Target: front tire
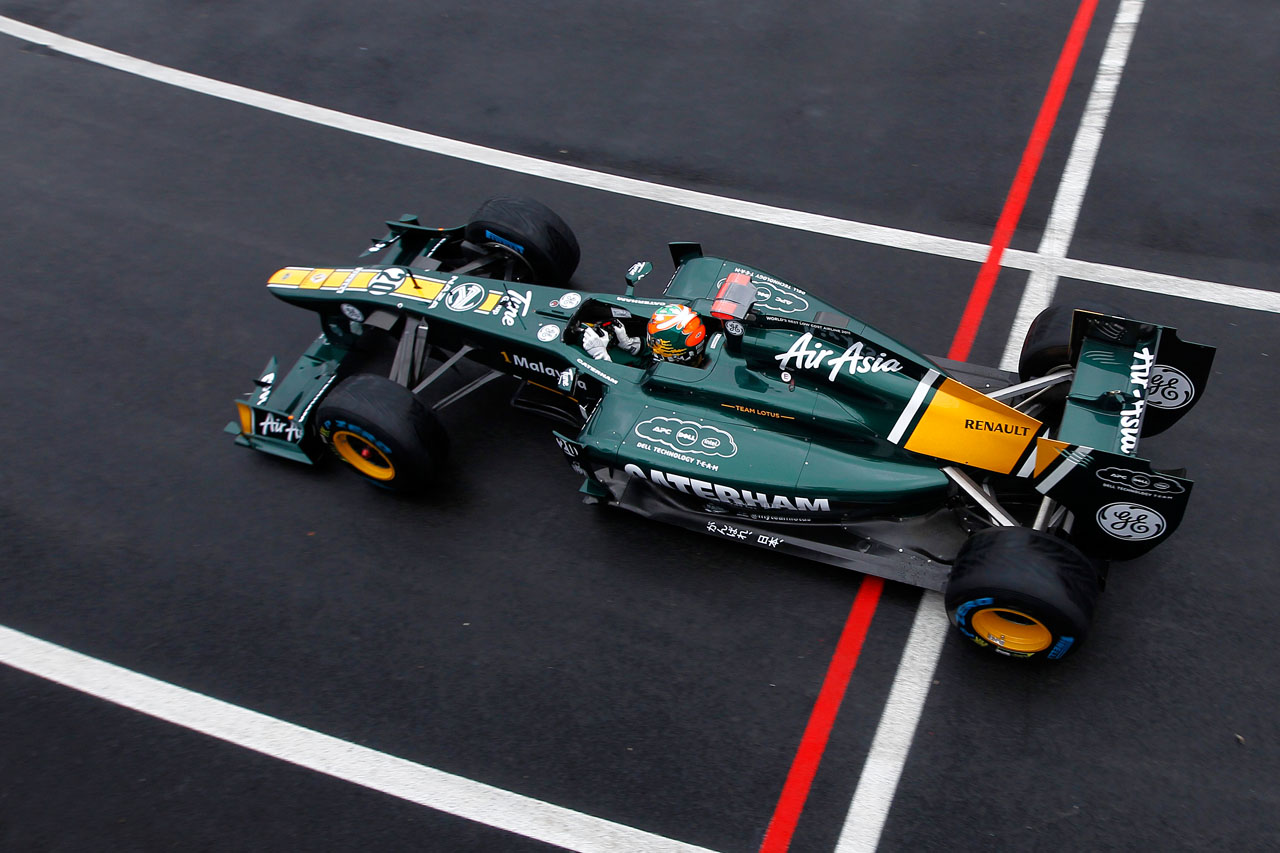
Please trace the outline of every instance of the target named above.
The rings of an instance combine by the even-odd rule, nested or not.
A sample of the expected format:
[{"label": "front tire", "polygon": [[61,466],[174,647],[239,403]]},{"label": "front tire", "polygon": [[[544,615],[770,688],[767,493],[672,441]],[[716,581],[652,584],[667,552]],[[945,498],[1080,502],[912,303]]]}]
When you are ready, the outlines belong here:
[{"label": "front tire", "polygon": [[1075,651],[1084,642],[1103,583],[1103,568],[1064,539],[1026,527],[997,527],[979,531],[966,540],[956,558],[945,592],[946,609],[952,622],[963,635],[988,652],[1015,658],[1057,660]]},{"label": "front tire", "polygon": [[531,271],[537,283],[549,285],[566,285],[580,261],[580,248],[575,235],[569,227],[554,211],[532,199],[501,197],[484,201],[465,228],[465,238],[472,243],[500,247],[518,256]]},{"label": "front tire", "polygon": [[317,410],[316,420],[321,438],[340,460],[368,482],[385,489],[400,492],[417,492],[430,484],[443,463],[448,451],[447,435],[432,411],[407,388],[385,377],[373,374],[356,374],[343,381],[326,397]]}]

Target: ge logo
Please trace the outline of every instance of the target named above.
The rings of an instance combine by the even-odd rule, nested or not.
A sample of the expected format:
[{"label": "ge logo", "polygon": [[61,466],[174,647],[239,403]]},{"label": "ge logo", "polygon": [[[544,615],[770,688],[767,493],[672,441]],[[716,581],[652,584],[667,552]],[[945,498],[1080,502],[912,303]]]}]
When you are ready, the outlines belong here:
[{"label": "ge logo", "polygon": [[1118,502],[1106,505],[1097,512],[1096,520],[1101,530],[1116,538],[1132,541],[1140,541],[1157,537],[1163,533],[1167,527],[1167,522],[1161,514],[1150,508],[1132,503]]},{"label": "ge logo", "polygon": [[1149,387],[1147,401],[1149,405],[1159,408],[1176,409],[1186,405],[1195,397],[1195,388],[1191,381],[1181,370],[1165,365],[1156,365],[1153,370],[1149,380]]}]

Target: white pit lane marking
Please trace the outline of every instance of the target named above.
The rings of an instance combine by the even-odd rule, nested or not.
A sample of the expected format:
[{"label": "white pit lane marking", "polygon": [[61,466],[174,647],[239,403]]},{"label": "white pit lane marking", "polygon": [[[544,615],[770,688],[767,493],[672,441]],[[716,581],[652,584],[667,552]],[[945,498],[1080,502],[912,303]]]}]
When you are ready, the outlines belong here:
[{"label": "white pit lane marking", "polygon": [[0,625],[0,663],[142,713],[302,767],[454,815],[581,853],[614,853],[625,850],[640,853],[707,853],[711,851],[540,801],[427,767],[242,708],[84,655]]},{"label": "white pit lane marking", "polygon": [[[187,73],[80,42],[0,16],[0,32],[117,70],[249,106],[432,153],[571,184],[732,217],[944,257],[982,263],[990,249],[987,245],[828,217],[615,176],[492,149],[366,119]],[[1029,311],[1037,299],[1047,304],[1058,277],[1064,277],[1254,310],[1280,313],[1280,294],[1266,291],[1065,258],[1065,253],[1097,151],[1079,138],[1089,120],[1103,119],[1096,128],[1099,138],[1111,105],[1104,87],[1118,83],[1143,0],[1122,0],[1064,177],[1076,175],[1080,183],[1065,195],[1061,185],[1039,252],[1005,250],[1001,266],[1032,272],[1024,297]],[[948,629],[940,595],[926,592],[922,597],[915,622],[838,845],[838,853],[876,849]],[[1021,343],[1028,321],[1021,308],[1008,341]],[[624,847],[619,849],[698,849],[690,847]],[[336,740],[344,748],[361,749]]]},{"label": "white pit lane marking", "polygon": [[[954,259],[983,263],[989,251],[989,245],[814,214],[632,179],[489,148],[360,117],[185,72],[92,45],[0,16],[0,32],[85,60],[151,80],[298,119],[419,150],[556,181],[710,213]],[[1065,277],[1280,314],[1280,293],[1124,268],[1011,249],[1003,253],[1002,266],[1056,277]]]},{"label": "white pit lane marking", "polygon": [[[1065,260],[1074,232],[1121,77],[1143,8],[1144,0],[1122,0],[1102,55],[1099,68],[1063,173],[1039,248],[1039,254],[1046,259]],[[1021,299],[1000,364],[1003,369],[1016,371],[1021,344],[1034,317],[1051,304],[1062,270],[1047,268],[1031,273]]]},{"label": "white pit lane marking", "polygon": [[[943,595],[924,592],[886,704],[837,843],[836,853],[875,853],[910,750],[949,627]],[[1052,272],[1055,255],[1059,270],[1075,263],[1064,259],[1096,157],[1101,138],[1144,0],[1121,0],[1099,67],[1040,246],[1045,268],[1033,272],[1008,339],[1001,366],[1014,371],[1029,321],[1051,301],[1057,275]],[[1119,275],[1127,272],[1113,267]]]}]

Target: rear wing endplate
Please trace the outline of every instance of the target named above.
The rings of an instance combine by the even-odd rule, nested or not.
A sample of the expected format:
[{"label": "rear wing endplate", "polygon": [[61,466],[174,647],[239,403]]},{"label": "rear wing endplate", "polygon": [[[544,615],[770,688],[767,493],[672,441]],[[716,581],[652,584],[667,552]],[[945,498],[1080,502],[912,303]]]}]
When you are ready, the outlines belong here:
[{"label": "rear wing endplate", "polygon": [[1216,348],[1180,340],[1175,329],[1077,309],[1073,318],[1071,352],[1075,373],[1055,439],[1037,438],[1034,475],[1035,489],[1073,512],[1072,539],[1088,553],[1111,559],[1128,559],[1144,554],[1172,534],[1182,519],[1194,484],[1186,478],[1154,470],[1137,452],[1140,440],[1172,426],[1199,401],[1209,376]]},{"label": "rear wing endplate", "polygon": [[1180,340],[1175,329],[1077,309],[1073,318],[1071,352],[1075,373],[1057,437],[1068,442],[1134,457],[1141,437],[1157,434],[1172,426],[1198,402],[1207,383],[1216,348]]}]

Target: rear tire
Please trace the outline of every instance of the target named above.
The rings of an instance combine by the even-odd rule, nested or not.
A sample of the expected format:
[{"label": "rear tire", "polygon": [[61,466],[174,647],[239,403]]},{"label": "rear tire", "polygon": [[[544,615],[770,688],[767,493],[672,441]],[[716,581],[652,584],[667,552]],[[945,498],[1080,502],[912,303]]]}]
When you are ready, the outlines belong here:
[{"label": "rear tire", "polygon": [[444,429],[430,409],[407,388],[385,377],[374,374],[356,374],[341,382],[321,403],[316,414],[320,437],[339,459],[365,480],[379,487],[398,492],[417,492],[430,484],[448,454],[448,439]]},{"label": "rear tire", "polygon": [[1065,540],[1029,527],[996,527],[976,532],[965,542],[957,556],[945,592],[946,609],[953,624],[966,637],[988,652],[1023,659],[1057,660],[1077,650],[1086,637],[1103,583],[1102,567]]},{"label": "rear tire", "polygon": [[1072,318],[1077,308],[1125,318],[1127,315],[1112,306],[1089,300],[1080,300],[1074,303],[1054,305],[1042,311],[1032,322],[1025,337],[1019,361],[1019,376],[1024,381],[1048,375],[1059,368],[1071,367],[1070,352]]},{"label": "rear tire", "polygon": [[566,223],[552,210],[532,199],[501,197],[485,200],[465,228],[465,238],[474,244],[499,246],[518,255],[532,272],[535,282],[550,285],[565,285],[575,270],[580,260],[580,249],[576,237]]}]

